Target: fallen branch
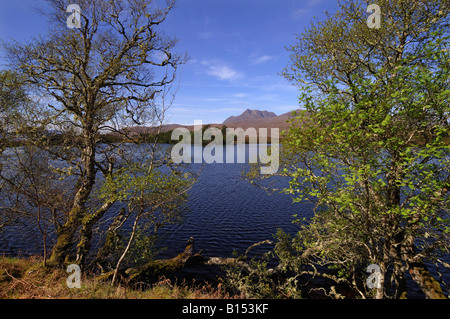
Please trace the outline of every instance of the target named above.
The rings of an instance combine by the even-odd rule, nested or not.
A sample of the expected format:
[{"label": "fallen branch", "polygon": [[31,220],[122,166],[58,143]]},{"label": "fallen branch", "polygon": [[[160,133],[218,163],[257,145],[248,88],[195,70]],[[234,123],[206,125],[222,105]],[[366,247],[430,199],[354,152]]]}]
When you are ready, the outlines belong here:
[{"label": "fallen branch", "polygon": [[[130,281],[135,281],[156,280],[162,276],[175,272],[181,269],[203,265],[238,265],[251,272],[251,268],[245,261],[248,257],[249,252],[255,247],[266,244],[273,244],[273,242],[269,240],[262,241],[251,245],[246,251],[243,257],[238,258],[216,257],[208,257],[202,256],[203,249],[194,254],[194,239],[192,236],[188,241],[187,245],[184,251],[173,258],[169,259],[160,259],[152,261],[139,268],[130,268],[123,272],[122,273],[122,277]],[[101,279],[108,279],[114,275],[112,271],[101,276]],[[275,269],[271,269],[271,272],[275,272]]]}]

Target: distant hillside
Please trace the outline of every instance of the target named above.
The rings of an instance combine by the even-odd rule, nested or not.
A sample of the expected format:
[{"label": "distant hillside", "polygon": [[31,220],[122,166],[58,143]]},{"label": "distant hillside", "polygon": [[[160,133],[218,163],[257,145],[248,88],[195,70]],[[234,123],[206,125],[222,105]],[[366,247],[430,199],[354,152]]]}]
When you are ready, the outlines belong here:
[{"label": "distant hillside", "polygon": [[[215,127],[221,129],[225,126],[229,128],[241,128],[245,129],[252,128],[258,129],[263,128],[268,128],[268,136],[271,136],[271,128],[279,128],[280,132],[288,129],[290,124],[287,122],[293,115],[293,111],[282,114],[278,116],[273,112],[254,110],[246,110],[244,113],[238,116],[233,116],[227,119],[223,124],[203,123],[204,126],[207,125],[211,127]],[[129,135],[133,136],[141,134],[154,134],[158,128],[141,126],[142,127],[134,127],[129,129]],[[190,131],[194,130],[194,125],[188,125],[168,124],[162,126],[161,131],[164,134],[178,128],[186,128]],[[296,112],[305,112],[300,110],[296,110]]]},{"label": "distant hillside", "polygon": [[[293,115],[293,111],[292,111],[273,117],[267,117],[249,120],[241,120],[227,124],[224,124],[228,127],[232,127],[237,128],[239,127],[245,129],[253,127],[257,129],[262,128],[278,128],[282,131],[288,129],[289,125],[288,121]],[[301,110],[297,110],[298,113]]]},{"label": "distant hillside", "polygon": [[237,116],[232,116],[227,119],[222,123],[226,125],[241,122],[252,121],[262,119],[273,118],[278,116],[275,113],[266,111],[254,110],[247,109],[247,110],[242,113],[241,115]]}]

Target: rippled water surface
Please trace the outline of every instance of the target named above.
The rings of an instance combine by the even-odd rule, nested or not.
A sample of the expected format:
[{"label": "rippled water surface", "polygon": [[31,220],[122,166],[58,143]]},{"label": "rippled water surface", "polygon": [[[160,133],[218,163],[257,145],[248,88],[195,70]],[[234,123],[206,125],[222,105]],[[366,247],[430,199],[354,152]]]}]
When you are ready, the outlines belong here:
[{"label": "rippled water surface", "polygon": [[245,166],[241,164],[214,164],[205,166],[201,177],[191,190],[188,204],[189,210],[183,224],[165,229],[166,238],[166,245],[178,251],[183,250],[187,239],[192,235],[195,239],[195,244],[198,249],[204,249],[204,254],[211,256],[231,256],[233,250],[243,253],[247,247],[256,242],[268,239],[273,239],[273,235],[279,227],[288,232],[294,232],[299,227],[292,224],[293,215],[306,216],[312,214],[312,206],[308,204],[294,204],[289,196],[282,194],[269,194],[265,191],[251,184],[240,175]]},{"label": "rippled water surface", "polygon": [[[265,191],[251,184],[243,178],[242,172],[249,169],[249,164],[239,164],[231,163],[205,165],[197,182],[189,192],[189,198],[185,211],[183,223],[176,225],[169,225],[161,231],[161,245],[168,247],[160,257],[172,257],[184,250],[188,237],[195,237],[195,250],[204,249],[204,256],[231,256],[234,250],[242,254],[252,244],[259,241],[273,238],[277,228],[281,228],[290,233],[294,233],[299,227],[292,223],[294,213],[302,217],[310,216],[312,212],[312,204],[304,203],[293,203],[291,198],[284,194],[275,193],[269,194]],[[14,226],[6,229],[0,234],[0,253],[8,255],[27,254],[42,254],[42,236],[36,228],[35,220],[24,220]],[[101,235],[107,227],[107,223],[118,211],[113,209],[108,215],[97,231]],[[200,170],[202,165],[198,164],[191,164],[192,171]],[[287,186],[287,181],[276,186]],[[52,238],[48,238],[49,243],[52,244]]]}]

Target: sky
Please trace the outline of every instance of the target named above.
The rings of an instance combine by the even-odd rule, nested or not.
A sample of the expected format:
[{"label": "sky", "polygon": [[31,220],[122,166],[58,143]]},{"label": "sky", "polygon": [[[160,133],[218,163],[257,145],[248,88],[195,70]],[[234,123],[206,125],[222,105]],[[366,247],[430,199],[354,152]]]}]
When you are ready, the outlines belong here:
[{"label": "sky", "polygon": [[[179,0],[161,27],[167,35],[178,39],[176,51],[182,53],[186,52],[190,58],[187,64],[183,65],[178,73],[175,98],[166,118],[169,123],[185,124],[192,125],[196,119],[206,123],[221,123],[230,116],[239,115],[247,109],[256,109],[270,111],[279,115],[299,108],[298,97],[300,92],[279,74],[289,63],[289,53],[285,47],[295,44],[296,34],[302,33],[314,17],[322,18],[325,10],[331,12],[337,8],[337,0]],[[32,9],[41,4],[43,0],[0,0],[0,39],[8,41],[12,39],[19,41],[26,41],[41,34],[45,36],[47,19]]]}]

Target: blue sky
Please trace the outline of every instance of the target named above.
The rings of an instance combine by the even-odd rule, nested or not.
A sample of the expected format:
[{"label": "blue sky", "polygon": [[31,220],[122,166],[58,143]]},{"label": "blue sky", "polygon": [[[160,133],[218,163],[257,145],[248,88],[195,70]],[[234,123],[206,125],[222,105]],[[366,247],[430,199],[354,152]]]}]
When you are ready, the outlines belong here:
[{"label": "blue sky", "polygon": [[[194,120],[201,120],[205,123],[222,123],[228,116],[240,114],[248,108],[271,111],[277,114],[285,113],[298,108],[298,91],[279,74],[289,62],[289,54],[284,47],[295,43],[295,34],[301,33],[314,17],[322,17],[325,10],[332,11],[337,8],[336,0],[178,0],[177,5],[162,26],[167,35],[176,37],[179,41],[176,51],[188,53],[190,60],[181,70],[178,77],[179,85],[176,97],[168,116],[168,122],[182,124],[193,124]],[[46,32],[46,18],[35,12],[32,7],[40,4],[41,0],[0,0],[0,39],[7,40],[13,38],[21,42]]]}]

